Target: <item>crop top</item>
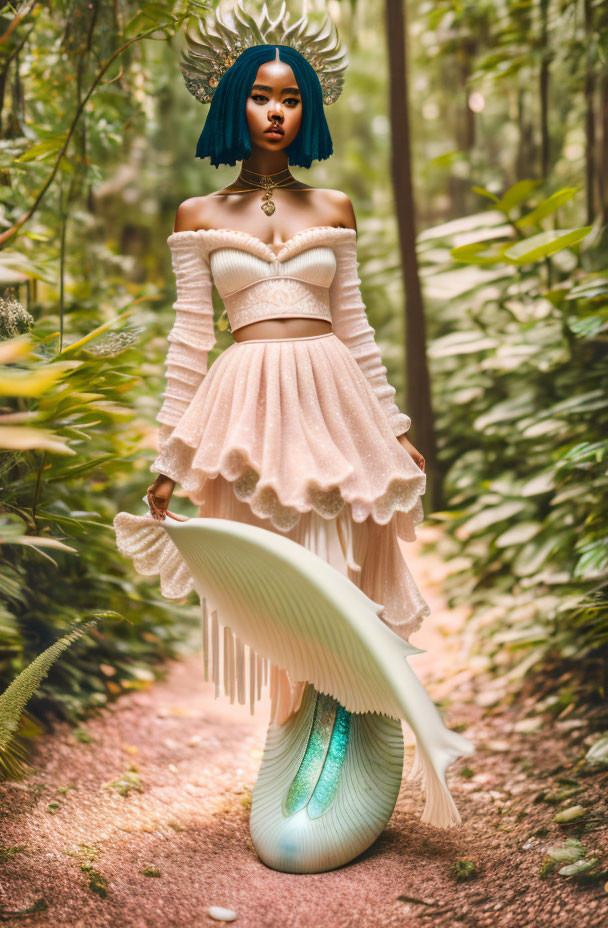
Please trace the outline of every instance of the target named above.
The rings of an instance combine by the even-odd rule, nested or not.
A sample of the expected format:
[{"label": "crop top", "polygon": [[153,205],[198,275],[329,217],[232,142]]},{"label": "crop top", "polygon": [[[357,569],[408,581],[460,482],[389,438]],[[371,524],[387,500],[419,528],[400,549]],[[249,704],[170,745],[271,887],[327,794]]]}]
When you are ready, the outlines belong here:
[{"label": "crop top", "polygon": [[232,331],[252,322],[272,318],[301,317],[326,319],[332,323],[334,333],[347,346],[375,393],[397,437],[410,428],[411,419],[399,410],[394,400],[395,390],[388,382],[380,351],[374,339],[375,331],[369,324],[360,291],[356,243],[357,234],[354,229],[325,226],[301,230],[285,242],[277,254],[265,242],[246,232],[224,229],[173,232],[168,238],[176,284],[175,321],[168,338],[169,346],[165,363],[166,387],[161,408],[156,418],[160,426],[159,441],[161,448],[188,407],[207,371],[207,356],[216,343],[211,289],[214,283],[224,303]]},{"label": "crop top", "polygon": [[336,259],[332,248],[319,246],[307,249],[283,261],[269,262],[249,252],[234,248],[219,248],[210,254],[211,275],[224,304],[232,332],[245,325],[264,319],[294,317],[320,318],[331,322],[329,291],[336,269]]}]

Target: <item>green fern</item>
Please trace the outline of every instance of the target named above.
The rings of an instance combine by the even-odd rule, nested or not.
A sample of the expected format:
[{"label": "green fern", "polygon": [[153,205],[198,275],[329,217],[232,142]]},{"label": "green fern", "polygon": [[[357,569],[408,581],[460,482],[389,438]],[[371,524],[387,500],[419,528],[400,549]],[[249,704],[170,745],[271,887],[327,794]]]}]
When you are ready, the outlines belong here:
[{"label": "green fern", "polygon": [[24,762],[25,752],[22,745],[15,739],[15,733],[18,729],[21,717],[28,701],[36,691],[54,663],[63,652],[87,630],[105,616],[117,617],[117,613],[110,612],[97,615],[86,623],[76,626],[43,652],[23,670],[0,696],[0,779],[22,774],[24,770]]}]

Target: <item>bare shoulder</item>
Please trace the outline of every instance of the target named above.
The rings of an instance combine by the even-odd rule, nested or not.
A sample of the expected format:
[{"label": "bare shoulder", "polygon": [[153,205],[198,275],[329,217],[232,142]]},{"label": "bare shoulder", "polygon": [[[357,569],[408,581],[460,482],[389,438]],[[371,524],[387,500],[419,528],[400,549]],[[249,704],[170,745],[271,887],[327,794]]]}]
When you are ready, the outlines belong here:
[{"label": "bare shoulder", "polygon": [[351,201],[347,194],[339,190],[318,188],[318,196],[324,202],[325,206],[335,217],[335,222],[332,224],[342,225],[348,228],[357,229],[354,209]]},{"label": "bare shoulder", "polygon": [[174,226],[174,232],[183,231],[194,231],[209,228],[209,224],[211,208],[210,203],[210,196],[199,196],[186,199],[179,206],[177,210]]}]

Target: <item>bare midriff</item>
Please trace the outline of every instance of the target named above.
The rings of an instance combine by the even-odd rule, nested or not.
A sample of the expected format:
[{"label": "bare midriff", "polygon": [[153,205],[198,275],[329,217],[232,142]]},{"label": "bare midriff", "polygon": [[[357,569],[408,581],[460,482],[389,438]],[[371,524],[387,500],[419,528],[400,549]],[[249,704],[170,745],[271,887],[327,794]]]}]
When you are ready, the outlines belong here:
[{"label": "bare midriff", "polygon": [[302,338],[325,334],[332,332],[332,324],[329,320],[298,318],[281,318],[261,320],[239,327],[233,334],[234,340],[238,342],[245,341],[249,339]]}]

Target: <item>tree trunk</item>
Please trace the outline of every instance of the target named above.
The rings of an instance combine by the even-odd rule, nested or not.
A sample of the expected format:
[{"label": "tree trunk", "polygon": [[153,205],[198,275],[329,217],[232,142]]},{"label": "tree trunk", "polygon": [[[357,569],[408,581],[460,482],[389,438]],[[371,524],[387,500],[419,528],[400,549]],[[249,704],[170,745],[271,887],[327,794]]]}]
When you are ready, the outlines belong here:
[{"label": "tree trunk", "polygon": [[417,262],[415,210],[413,193],[410,128],[409,124],[405,11],[402,0],[385,0],[385,12],[390,84],[391,166],[399,236],[401,262],[404,278],[405,304],[405,363],[406,409],[412,420],[413,443],[424,456],[429,480],[430,504],[433,509],[443,508],[443,489],[437,453],[426,350],[425,317]]},{"label": "tree trunk", "polygon": [[602,226],[608,225],[608,68],[604,68],[600,80],[600,113],[601,135],[600,160],[600,170],[599,181],[601,214]]},{"label": "tree trunk", "polygon": [[592,0],[584,0],[585,31],[587,42],[587,56],[585,70],[584,103],[585,108],[586,164],[586,183],[587,225],[593,224],[595,216],[595,191],[596,177],[595,154],[595,123],[594,112],[595,82],[594,63],[592,59],[593,37],[593,7]]},{"label": "tree trunk", "polygon": [[548,8],[550,0],[541,0],[541,46],[542,54],[539,79],[540,113],[541,147],[541,162],[540,169],[541,177],[546,180],[550,169],[550,137],[548,124],[550,67],[550,59],[548,39]]}]

